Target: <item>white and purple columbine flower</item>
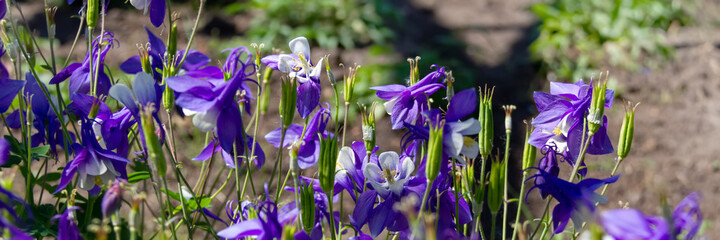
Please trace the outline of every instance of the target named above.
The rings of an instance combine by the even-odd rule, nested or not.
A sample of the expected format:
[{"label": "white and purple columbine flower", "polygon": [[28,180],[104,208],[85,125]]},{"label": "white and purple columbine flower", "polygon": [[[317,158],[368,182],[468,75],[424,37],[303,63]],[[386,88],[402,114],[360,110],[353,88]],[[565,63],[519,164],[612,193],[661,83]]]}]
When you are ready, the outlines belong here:
[{"label": "white and purple columbine flower", "polygon": [[323,137],[328,136],[330,133],[325,130],[327,124],[330,118],[330,112],[329,108],[320,108],[320,110],[316,112],[312,119],[308,122],[307,129],[303,130],[304,129],[301,125],[291,124],[287,129],[285,135],[284,141],[282,144],[281,141],[282,135],[281,128],[277,128],[266,135],[265,137],[268,142],[277,148],[286,148],[292,145],[297,148],[297,157],[298,167],[302,169],[306,169],[318,163],[320,151],[320,139],[319,134],[323,134]]},{"label": "white and purple columbine flower", "polygon": [[[104,36],[98,36],[92,43],[91,52],[87,54],[82,63],[72,63],[58,73],[50,80],[50,84],[58,84],[70,78],[69,89],[71,95],[75,93],[89,94],[91,89],[91,84],[93,80],[90,73],[91,68],[97,72],[97,95],[99,96],[103,95],[107,96],[109,90],[111,86],[110,77],[105,73],[103,65],[105,57],[110,48],[112,48],[117,41],[114,37],[113,33],[106,31]],[[96,69],[98,65],[100,69]]]},{"label": "white and purple columbine flower", "polygon": [[[295,78],[300,84],[297,88],[297,100],[296,107],[302,119],[306,118],[319,104],[319,100],[321,92],[321,86],[319,80],[321,73],[322,67],[314,65],[311,59],[309,41],[304,37],[297,37],[289,42],[289,46],[292,53],[288,54],[269,55],[261,59],[262,63],[271,68],[289,74],[289,78]],[[317,64],[323,63],[322,57]]]},{"label": "white and purple columbine flower", "polygon": [[[700,193],[694,192],[687,196],[675,209],[671,217],[673,224],[670,226],[664,217],[650,215],[646,215],[635,209],[616,209],[603,212],[599,217],[599,223],[603,227],[605,234],[617,240],[627,240],[644,239],[659,240],[680,239],[694,239],[702,223],[702,214],[699,209]],[[671,237],[671,233],[677,234]],[[676,236],[684,236],[681,238]]]},{"label": "white and purple columbine flower", "polygon": [[415,168],[413,161],[409,157],[405,157],[401,160],[398,154],[395,152],[390,151],[381,153],[378,158],[378,164],[372,163],[367,163],[363,169],[364,175],[373,188],[381,197],[386,198],[390,197],[390,193],[396,196],[400,196],[403,192],[405,186]]},{"label": "white and purple columbine flower", "polygon": [[[151,75],[143,72],[135,74],[132,84],[132,90],[127,86],[123,84],[115,84],[109,91],[110,96],[125,106],[133,117],[139,129],[142,130],[142,125],[139,120],[142,110],[150,110],[154,120],[161,125],[158,114],[163,93],[164,87],[157,84]],[[112,116],[117,118],[110,123],[117,122],[126,124],[125,127],[128,127],[132,125],[126,115]],[[111,129],[106,129],[107,135],[102,136],[108,138],[117,137],[117,135],[113,136],[111,134],[121,132],[128,129],[119,128],[117,132],[112,132]],[[145,137],[143,133],[139,135],[143,147],[145,150]],[[160,141],[164,141],[164,130],[160,127]],[[123,140],[121,140],[116,147],[122,147]],[[115,139],[113,139],[110,146],[113,146]],[[101,134],[96,135],[102,135],[102,127]],[[109,126],[105,128],[110,128]]]},{"label": "white and purple columbine flower", "polygon": [[[580,80],[573,84],[554,82],[550,82],[550,93],[540,92],[535,92],[534,97],[539,114],[532,122],[535,129],[528,140],[530,144],[542,149],[545,145],[552,144],[557,147],[557,151],[563,153],[567,150],[569,159],[573,161],[579,154],[582,142],[583,130],[583,122],[586,114],[589,110],[592,96],[592,91],[593,87]],[[603,124],[591,139],[587,152],[589,154],[599,155],[606,154],[613,152],[613,147],[606,133],[607,117],[603,117]],[[609,108],[612,106],[614,91],[609,89],[606,92],[605,107]]]},{"label": "white and purple columbine flower", "polygon": [[339,193],[344,190],[348,191],[353,200],[357,200],[356,193],[362,193],[365,185],[365,177],[363,170],[368,163],[372,162],[377,164],[378,160],[378,156],[375,154],[378,149],[376,146],[370,154],[370,159],[367,158],[367,151],[364,141],[354,141],[350,147],[344,147],[340,150],[336,167],[334,195]]},{"label": "white and purple columbine flower", "polygon": [[[248,95],[252,94],[247,82],[258,83],[250,78],[257,68],[253,62],[253,56],[245,46],[232,49],[222,69],[226,81],[211,81],[187,76],[171,77],[166,79],[167,83],[178,95],[176,99],[177,105],[183,108],[183,112],[187,115],[193,115],[193,124],[202,131],[206,132],[216,129],[215,133],[219,144],[224,151],[231,155],[237,150],[237,156],[244,154],[245,146],[251,148],[254,141],[245,134],[240,111],[237,106],[236,95],[238,91],[243,91]],[[256,154],[263,153],[256,150]]]},{"label": "white and purple columbine flower", "polygon": [[427,103],[428,97],[444,86],[441,83],[445,76],[444,67],[438,67],[433,64],[433,68],[437,67],[437,70],[432,72],[416,83],[408,87],[403,85],[395,84],[383,86],[372,87],[370,88],[377,91],[376,95],[380,98],[387,101],[384,105],[387,113],[391,115],[392,129],[399,129],[403,128],[405,123],[411,124],[424,123],[421,113],[429,109]]},{"label": "white and purple columbine flower", "polygon": [[166,10],[166,0],[129,0],[132,6],[139,10],[143,10],[143,14],[148,14],[149,12],[151,23],[156,27],[160,27],[163,23]]},{"label": "white and purple columbine flower", "polygon": [[535,178],[542,177],[544,181],[541,183],[532,187],[528,192],[530,192],[534,189],[537,188],[555,198],[558,202],[553,211],[552,219],[555,234],[561,233],[565,228],[571,218],[576,226],[581,226],[590,213],[594,212],[597,203],[607,203],[607,198],[594,192],[598,188],[604,185],[616,182],[620,175],[604,179],[599,179],[587,178],[577,183],[572,183],[554,176],[547,172],[541,169],[537,169],[538,173],[527,180]]}]

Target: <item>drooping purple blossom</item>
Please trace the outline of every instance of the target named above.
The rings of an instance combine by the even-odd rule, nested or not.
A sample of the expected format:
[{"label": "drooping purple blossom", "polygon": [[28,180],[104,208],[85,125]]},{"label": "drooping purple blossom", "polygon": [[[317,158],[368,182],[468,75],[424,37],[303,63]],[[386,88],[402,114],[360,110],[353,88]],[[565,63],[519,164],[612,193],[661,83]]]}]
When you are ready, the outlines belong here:
[{"label": "drooping purple blossom", "polygon": [[675,233],[680,234],[684,233],[686,234],[684,239],[693,239],[699,230],[701,226],[703,220],[703,216],[700,210],[700,201],[702,197],[699,192],[693,192],[681,201],[673,212],[672,216],[675,228]]},{"label": "drooping purple blossom", "polygon": [[421,113],[429,109],[427,104],[428,97],[443,86],[440,82],[445,78],[445,71],[444,67],[438,67],[434,64],[431,68],[438,68],[427,75],[421,80],[409,87],[397,84],[373,87],[369,88],[377,91],[376,95],[380,98],[387,101],[384,105],[388,114],[391,115],[392,129],[400,129],[404,127],[406,123],[411,124],[424,123]]},{"label": "drooping purple blossom", "polygon": [[96,73],[90,74],[90,69],[97,73],[97,83],[96,90],[98,96],[105,95],[106,97],[111,86],[110,79],[104,70],[104,60],[107,53],[117,42],[112,32],[105,31],[104,36],[98,36],[92,43],[91,51],[87,53],[85,58],[82,63],[72,63],[58,73],[50,80],[50,84],[58,84],[69,79],[69,91],[71,96],[76,93],[90,94],[93,79],[92,77]]},{"label": "drooping purple blossom", "polygon": [[149,12],[151,22],[155,27],[159,27],[163,24],[166,11],[166,1],[162,0],[130,0],[131,5],[139,10],[143,10],[143,14],[148,14]]},{"label": "drooping purple blossom", "polygon": [[58,233],[57,240],[72,240],[83,239],[78,229],[78,225],[75,221],[75,216],[74,211],[81,209],[76,206],[70,206],[61,214],[54,216],[53,219],[58,221]]},{"label": "drooping purple blossom", "polygon": [[[32,238],[24,232],[17,226],[21,226],[24,222],[16,213],[13,208],[14,205],[22,205],[22,207],[28,211],[28,216],[32,219],[32,214],[30,206],[21,198],[17,196],[11,192],[1,187],[0,188],[0,196],[4,196],[0,201],[0,210],[5,210],[5,214],[0,214],[0,232],[8,231],[11,239],[30,240],[34,238]],[[11,217],[12,221],[8,221],[5,217]]]},{"label": "drooping purple blossom", "polygon": [[[586,114],[589,110],[592,96],[593,87],[580,80],[573,84],[554,82],[550,82],[550,93],[540,92],[534,92],[534,98],[539,114],[532,123],[535,128],[529,139],[529,143],[538,148],[543,148],[544,146],[552,143],[557,147],[557,151],[563,153],[567,150],[569,159],[572,161],[579,155],[583,134],[583,124]],[[607,117],[604,117],[602,126],[594,135],[590,141],[587,151],[588,154],[600,155],[614,152],[613,147],[607,135]],[[608,89],[606,93],[605,107],[610,108],[612,105],[614,94],[614,90]]]},{"label": "drooping purple blossom", "polygon": [[[297,37],[289,42],[289,46],[291,50],[292,54],[286,54],[270,55],[261,59],[262,63],[271,68],[289,74],[289,78],[294,78],[300,83],[297,87],[297,101],[296,106],[301,118],[305,119],[319,104],[321,90],[321,86],[319,80],[321,74],[322,66],[313,65],[311,59],[309,43],[305,37]],[[317,64],[323,63],[322,57]]]},{"label": "drooping purple blossom", "polygon": [[[550,145],[545,146],[540,150],[543,155],[538,164],[538,168],[548,173],[553,176],[557,177],[559,173],[560,168],[559,167],[558,161],[568,162],[572,167],[574,164],[567,155],[567,152],[562,153],[558,152],[555,143],[549,143]],[[539,176],[534,179],[534,185],[539,185],[545,182],[544,178],[541,176]],[[584,177],[587,172],[587,168],[580,168],[578,171],[579,174]],[[538,189],[543,199],[545,199],[548,195],[548,193],[543,191],[542,189]],[[585,166],[584,161],[581,166]]]},{"label": "drooping purple blossom", "polygon": [[126,178],[126,164],[130,162],[125,158],[111,151],[102,148],[96,138],[90,121],[86,120],[81,120],[81,134],[82,144],[73,144],[75,156],[72,160],[67,163],[62,173],[60,182],[55,192],[56,193],[65,188],[72,180],[76,173],[78,174],[78,187],[84,190],[95,192],[99,191],[99,187],[96,183],[108,183],[117,178]]},{"label": "drooping purple blossom", "polygon": [[193,115],[193,124],[201,130],[206,132],[217,128],[223,130],[215,132],[224,151],[232,154],[237,147],[238,155],[242,155],[245,150],[246,142],[246,135],[242,122],[241,113],[238,108],[235,96],[238,90],[242,90],[251,95],[247,82],[256,82],[249,78],[255,71],[252,54],[244,47],[239,47],[232,50],[223,68],[227,81],[215,84],[210,81],[185,76],[168,78],[167,83],[178,95],[175,101],[187,115]]},{"label": "drooping purple blossom", "polygon": [[[256,218],[247,219],[247,217],[236,217],[234,224],[218,232],[216,236],[226,239],[243,239],[249,237],[254,237],[259,240],[265,240],[280,239],[282,232],[282,226],[278,212],[278,208],[276,204],[271,201],[267,201],[254,205],[246,204],[243,209],[247,207],[254,207],[258,217]],[[235,212],[227,214],[230,216],[235,216]]]},{"label": "drooping purple blossom", "polygon": [[108,217],[113,214],[117,212],[120,208],[122,203],[122,195],[123,191],[122,180],[115,180],[108,188],[102,200],[101,205],[101,209],[104,217]]},{"label": "drooping purple blossom", "polygon": [[607,203],[607,198],[594,192],[598,188],[604,185],[616,182],[620,175],[604,179],[599,179],[587,178],[577,183],[572,183],[556,177],[549,173],[541,169],[537,169],[538,173],[527,180],[542,177],[544,181],[541,183],[532,187],[528,192],[536,188],[554,197],[558,202],[553,211],[552,219],[555,234],[561,233],[565,228],[572,217],[575,227],[579,227],[587,219],[589,214],[595,211],[595,204],[600,203]]},{"label": "drooping purple blossom", "polygon": [[[47,89],[43,83],[38,84],[38,82],[29,71],[26,75],[26,84],[23,93],[29,100],[33,116],[33,125],[38,132],[31,136],[31,145],[35,147],[41,144],[46,144],[50,146],[50,150],[52,154],[57,154],[56,147],[59,146],[67,151],[71,151],[70,145],[75,141],[74,134],[68,133],[70,139],[66,141],[62,129],[61,124],[50,104],[58,104],[57,100],[53,95],[50,100],[44,95],[43,88]],[[21,119],[13,119],[18,121]]]},{"label": "drooping purple blossom", "polygon": [[303,127],[295,124],[291,124],[286,131],[284,141],[281,145],[282,132],[280,128],[275,129],[266,135],[265,137],[268,142],[277,148],[285,148],[293,144],[297,147],[297,156],[298,166],[302,169],[308,168],[316,164],[319,160],[320,142],[319,134],[322,134],[324,138],[330,134],[325,129],[330,118],[330,112],[329,108],[320,108],[308,123],[307,128],[303,132]]},{"label": "drooping purple blossom", "polygon": [[[177,66],[181,63],[177,58],[174,66],[182,70],[177,74],[198,78],[204,78],[223,79],[222,70],[215,66],[209,66],[211,59],[200,51],[190,49],[182,66]],[[152,33],[149,29],[145,28],[148,37],[149,49],[148,53],[153,75],[156,80],[160,80],[163,75],[159,70],[164,69],[164,63],[167,59],[167,48],[164,42],[158,37]],[[135,55],[120,64],[119,68],[124,72],[130,74],[135,74],[143,71],[142,66],[142,61],[140,55]],[[177,56],[184,56],[184,50],[179,50],[174,54]]]}]

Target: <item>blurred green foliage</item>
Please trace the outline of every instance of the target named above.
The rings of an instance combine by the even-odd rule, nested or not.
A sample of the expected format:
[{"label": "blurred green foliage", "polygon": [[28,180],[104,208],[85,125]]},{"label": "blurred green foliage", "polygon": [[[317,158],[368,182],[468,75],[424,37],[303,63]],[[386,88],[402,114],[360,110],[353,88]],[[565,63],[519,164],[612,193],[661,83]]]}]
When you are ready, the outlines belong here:
[{"label": "blurred green foliage", "polygon": [[340,46],[349,49],[354,48],[358,45],[383,43],[392,36],[392,32],[383,25],[382,19],[376,10],[376,6],[383,3],[378,0],[249,0],[251,1],[232,4],[225,9],[226,13],[231,14],[251,9],[261,11],[252,22],[246,36],[254,41],[259,42],[269,43],[273,46],[285,46],[289,40],[299,36],[304,36],[311,40],[316,41],[320,47],[329,48],[336,48]]},{"label": "blurred green foliage", "polygon": [[666,41],[664,32],[674,23],[684,25],[692,21],[678,1],[664,0],[554,0],[547,3],[537,3],[530,8],[542,22],[539,28],[539,36],[531,46],[530,51],[533,58],[542,61],[545,71],[553,73],[560,79],[569,80],[591,75],[596,69],[607,65],[618,66],[634,71],[644,67],[653,68],[672,57],[675,50]]}]

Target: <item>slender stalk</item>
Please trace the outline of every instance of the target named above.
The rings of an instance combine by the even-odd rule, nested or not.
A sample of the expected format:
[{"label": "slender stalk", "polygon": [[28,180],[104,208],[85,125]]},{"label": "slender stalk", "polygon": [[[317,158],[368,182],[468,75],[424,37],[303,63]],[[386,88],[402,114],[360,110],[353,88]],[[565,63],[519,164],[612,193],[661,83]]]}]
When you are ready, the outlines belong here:
[{"label": "slender stalk", "polygon": [[495,238],[496,227],[496,223],[497,213],[492,213],[491,216],[492,217],[491,222],[491,237],[490,239],[494,240]]},{"label": "slender stalk", "polygon": [[230,168],[230,170],[227,177],[225,181],[216,192],[211,195],[211,199],[213,199],[218,196],[217,195],[223,191],[228,184],[233,175],[233,173],[235,170],[234,168]]},{"label": "slender stalk", "polygon": [[200,0],[197,17],[194,23],[192,32],[189,39],[187,46],[180,61],[178,66],[182,66],[187,57],[188,53],[193,42],[197,31],[199,21],[202,14],[202,12],[206,0]]},{"label": "slender stalk", "polygon": [[63,64],[63,68],[67,67],[69,63],[69,61],[73,53],[80,36],[82,31],[85,20],[85,12],[82,12],[80,17],[81,21],[79,25],[78,24],[78,29],[70,50],[67,57]]},{"label": "slender stalk", "polygon": [[[485,173],[486,169],[485,165],[487,156],[481,156],[481,164],[480,181],[480,185],[484,190],[485,186],[485,182],[486,178]],[[477,219],[476,220],[478,224],[477,223],[477,228],[479,228],[475,230],[482,232],[482,226],[480,223],[479,225],[481,216],[484,196],[482,196],[480,201],[478,205],[480,206],[480,211],[477,215]]]},{"label": "slender stalk", "polygon": [[349,102],[345,102],[345,108],[343,126],[343,132],[342,143],[342,147],[346,146],[345,145],[346,133],[348,117],[349,106],[350,104]]},{"label": "slender stalk", "polygon": [[[547,229],[548,225],[547,221],[545,221],[545,219],[547,216],[550,204],[552,199],[553,199],[552,197],[548,197],[543,213],[542,217],[540,218],[541,220],[541,224],[544,224],[545,229]],[[540,225],[538,225],[534,232],[531,235],[529,239],[534,239],[535,234],[536,235],[540,228]]]},{"label": "slender stalk", "polygon": [[511,129],[506,129],[506,138],[505,151],[504,160],[505,164],[504,177],[504,186],[503,193],[504,197],[503,206],[503,216],[502,239],[506,239],[507,220],[508,206],[509,201],[508,194],[508,187],[509,189],[508,178],[509,158],[509,149],[511,133]]},{"label": "slender stalk", "polygon": [[525,182],[527,177],[527,171],[523,170],[523,175],[521,185],[520,195],[518,199],[518,209],[517,209],[515,221],[513,233],[511,240],[515,240],[518,231],[519,225],[519,221],[523,203],[524,201],[525,186]]},{"label": "slender stalk", "polygon": [[450,161],[452,161],[452,171],[451,171],[453,183],[455,190],[456,195],[455,198],[455,214],[454,218],[456,226],[456,233],[460,236],[461,229],[462,227],[459,223],[459,206],[460,190],[459,192],[460,187],[461,187],[457,178],[458,174],[455,172],[457,171],[455,158],[454,160],[451,157]]},{"label": "slender stalk", "polygon": [[425,207],[431,190],[433,181],[432,181],[428,179],[427,181],[426,190],[423,196],[423,198],[421,202],[421,205],[418,216],[418,221],[420,221],[423,219],[423,215],[425,211]]},{"label": "slender stalk", "polygon": [[[619,165],[623,162],[624,158],[618,157],[616,161],[616,163],[614,167],[610,176],[610,177],[614,177],[616,175],[619,168]],[[601,195],[604,196],[608,188],[609,184],[606,184],[603,188],[602,192],[601,190]]]},{"label": "slender stalk", "polygon": [[[236,186],[237,201],[240,202],[241,202],[243,198],[243,195],[241,195],[241,191],[240,186],[241,188],[240,181],[239,170],[237,170],[236,172],[235,170]],[[235,141],[233,144],[233,157],[236,169],[239,168],[239,164],[237,152],[237,145]]]},{"label": "slender stalk", "polygon": [[[275,165],[272,171],[270,176],[270,180],[267,182],[271,185],[273,181],[277,170],[282,161],[282,151],[284,148],[284,142],[287,129],[283,126],[281,126],[281,138],[280,145],[276,153],[276,160]],[[278,189],[280,187],[279,183],[278,185]],[[277,203],[277,198],[275,202]]]}]

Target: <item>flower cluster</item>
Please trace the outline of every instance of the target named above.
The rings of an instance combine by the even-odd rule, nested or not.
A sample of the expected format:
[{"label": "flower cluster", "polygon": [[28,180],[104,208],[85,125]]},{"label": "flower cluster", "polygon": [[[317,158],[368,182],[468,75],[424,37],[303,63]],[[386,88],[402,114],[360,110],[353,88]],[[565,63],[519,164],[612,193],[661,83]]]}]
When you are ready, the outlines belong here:
[{"label": "flower cluster", "polygon": [[[113,76],[104,62],[120,41],[102,26],[97,34],[98,16],[106,13],[107,0],[86,0],[81,15],[87,27],[88,48],[83,60],[58,69],[53,61],[40,63],[31,40],[16,39],[19,34],[2,34],[1,54],[13,62],[13,73],[0,63],[0,113],[8,131],[0,141],[0,238],[21,239],[56,237],[60,239],[114,239],[211,237],[226,239],[376,239],[381,237],[403,239],[539,239],[555,235],[577,238],[587,228],[617,239],[692,239],[701,235],[700,193],[692,193],[665,217],[646,215],[632,208],[598,212],[598,205],[606,203],[607,186],[620,180],[619,165],[630,156],[634,127],[634,106],[629,106],[621,128],[615,168],[609,177],[591,178],[586,176],[602,174],[585,163],[585,155],[606,155],[614,153],[604,109],[613,107],[614,91],[607,88],[607,79],[550,84],[550,93],[534,93],[538,114],[526,131],[521,165],[512,163],[510,138],[513,134],[513,105],[505,105],[504,134],[498,138],[494,133],[492,89],[455,89],[451,69],[437,65],[421,70],[412,58],[408,83],[371,87],[380,103],[362,107],[362,139],[351,139],[349,113],[356,82],[363,81],[356,64],[339,89],[327,56],[312,62],[310,41],[302,36],[289,41],[289,53],[263,54],[262,46],[226,48],[227,57],[221,66],[213,66],[210,56],[189,47],[178,50],[178,18],[165,18],[170,0],[130,0],[132,6],[148,13],[154,28],[168,27],[166,41],[146,27],[147,43],[139,43],[139,53],[120,64],[121,77]],[[523,205],[536,188],[545,203],[544,216],[527,216],[521,224]],[[376,131],[376,124],[386,124],[404,137],[397,139],[399,149],[377,144],[378,134],[386,138],[390,133]],[[268,83],[279,77],[282,93],[273,95],[280,104],[277,113],[266,110],[272,89]],[[509,171],[516,165],[523,166],[519,196],[512,196]],[[184,149],[195,136],[175,136],[181,132],[203,132],[205,143]],[[321,99],[324,73],[329,80],[335,102]],[[390,120],[376,119],[375,106],[383,106]],[[187,119],[188,131],[178,131],[177,119]],[[9,13],[5,1],[0,0],[0,18]],[[24,198],[10,191],[25,187]],[[564,179],[563,161],[572,169]],[[341,105],[345,105],[345,116],[338,116]],[[17,175],[23,184],[12,184]],[[220,156],[222,164],[212,164]],[[536,163],[538,148],[542,156]],[[14,26],[3,31],[17,31]]]}]

